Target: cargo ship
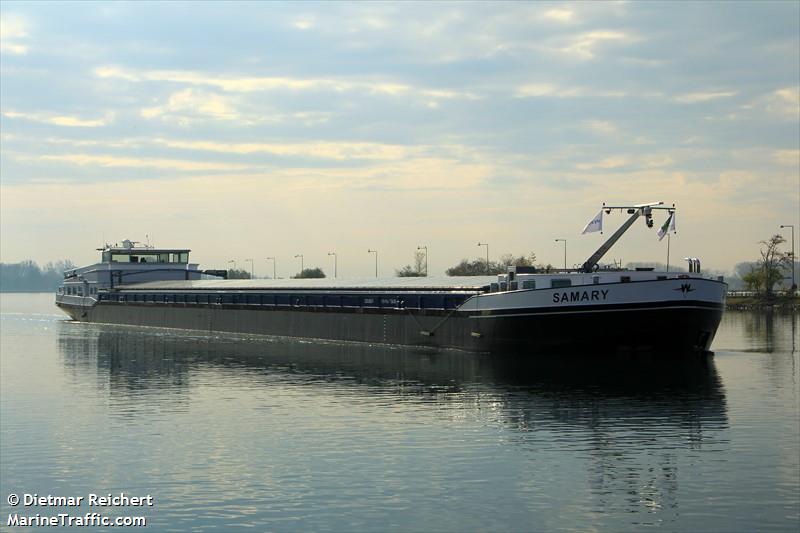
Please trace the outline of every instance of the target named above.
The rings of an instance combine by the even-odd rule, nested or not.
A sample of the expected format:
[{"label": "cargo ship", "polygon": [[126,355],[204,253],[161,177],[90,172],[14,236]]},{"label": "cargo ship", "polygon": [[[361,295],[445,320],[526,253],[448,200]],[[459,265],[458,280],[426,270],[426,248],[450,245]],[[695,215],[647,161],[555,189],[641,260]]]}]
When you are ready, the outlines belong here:
[{"label": "cargo ship", "polygon": [[649,269],[600,268],[599,260],[640,216],[652,227],[653,211],[665,208],[673,218],[675,210],[655,203],[630,206],[603,206],[599,216],[614,209],[626,210],[631,216],[579,269],[547,270],[511,265],[506,273],[492,276],[438,277],[406,277],[356,280],[318,279],[226,279],[226,271],[203,270],[189,260],[190,250],[141,246],[131,241],[100,247],[101,259],[97,264],[68,270],[56,295],[56,305],[75,321],[252,334],[351,342],[454,348],[476,352],[521,351],[532,354],[569,353],[595,354],[613,352],[708,353],[724,309],[727,286],[723,280],[703,276],[698,259],[689,258],[689,272],[661,272]]}]

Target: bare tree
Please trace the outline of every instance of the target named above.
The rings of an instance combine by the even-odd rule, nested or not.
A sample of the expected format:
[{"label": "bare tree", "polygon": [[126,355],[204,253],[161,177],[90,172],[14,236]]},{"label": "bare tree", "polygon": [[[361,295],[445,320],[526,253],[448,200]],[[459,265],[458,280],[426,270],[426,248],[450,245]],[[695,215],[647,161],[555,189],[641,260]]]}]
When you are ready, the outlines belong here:
[{"label": "bare tree", "polygon": [[414,270],[421,276],[427,276],[427,273],[425,269],[425,263],[426,257],[424,252],[418,250],[415,252],[414,259]]},{"label": "bare tree", "polygon": [[760,251],[761,257],[757,264],[761,284],[767,296],[772,294],[774,285],[784,279],[784,271],[791,267],[791,254],[780,250],[780,246],[787,241],[781,235],[776,234],[769,239],[764,241],[759,241],[762,246]]},{"label": "bare tree", "polygon": [[425,270],[425,253],[421,251],[416,251],[414,255],[414,266],[406,265],[400,269],[396,270],[396,276],[401,277],[422,277],[427,276],[427,272]]}]

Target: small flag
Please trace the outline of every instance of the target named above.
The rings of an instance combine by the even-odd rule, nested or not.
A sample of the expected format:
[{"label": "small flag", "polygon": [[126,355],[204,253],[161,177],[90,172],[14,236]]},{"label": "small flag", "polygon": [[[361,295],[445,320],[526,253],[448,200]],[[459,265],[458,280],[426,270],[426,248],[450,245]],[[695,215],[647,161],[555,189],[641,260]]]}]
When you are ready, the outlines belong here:
[{"label": "small flag", "polygon": [[602,224],[603,210],[601,209],[599,213],[586,225],[582,232],[584,234],[592,232],[602,231]]},{"label": "small flag", "polygon": [[675,214],[676,213],[672,212],[669,217],[658,231],[659,242],[660,241],[671,231],[674,232],[676,231],[675,220]]}]

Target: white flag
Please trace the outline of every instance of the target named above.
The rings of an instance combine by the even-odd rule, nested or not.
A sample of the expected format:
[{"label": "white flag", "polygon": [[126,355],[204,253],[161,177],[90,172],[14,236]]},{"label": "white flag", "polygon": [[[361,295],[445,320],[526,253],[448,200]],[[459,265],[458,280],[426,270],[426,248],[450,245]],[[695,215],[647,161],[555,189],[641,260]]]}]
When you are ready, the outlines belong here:
[{"label": "white flag", "polygon": [[673,212],[661,227],[658,232],[659,241],[661,241],[670,231],[674,232],[676,231],[675,224],[675,213]]},{"label": "white flag", "polygon": [[599,213],[586,225],[582,232],[584,234],[592,232],[602,231],[602,224],[603,210],[601,209]]}]

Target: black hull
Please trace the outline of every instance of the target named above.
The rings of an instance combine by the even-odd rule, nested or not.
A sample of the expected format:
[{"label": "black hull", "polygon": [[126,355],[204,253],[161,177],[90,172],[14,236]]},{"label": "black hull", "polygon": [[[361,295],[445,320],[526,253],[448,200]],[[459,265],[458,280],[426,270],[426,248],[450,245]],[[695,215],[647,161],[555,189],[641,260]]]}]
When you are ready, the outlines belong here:
[{"label": "black hull", "polygon": [[526,313],[495,315],[472,315],[458,311],[308,309],[275,308],[269,309],[232,305],[134,304],[102,302],[91,307],[57,303],[59,307],[75,320],[86,322],[238,333],[365,343],[441,347],[483,352],[518,351],[530,354],[572,353],[590,356],[614,353],[645,352],[672,354],[705,352],[709,350],[722,316],[722,307],[709,305],[664,305],[657,308],[578,311],[558,314]]}]

